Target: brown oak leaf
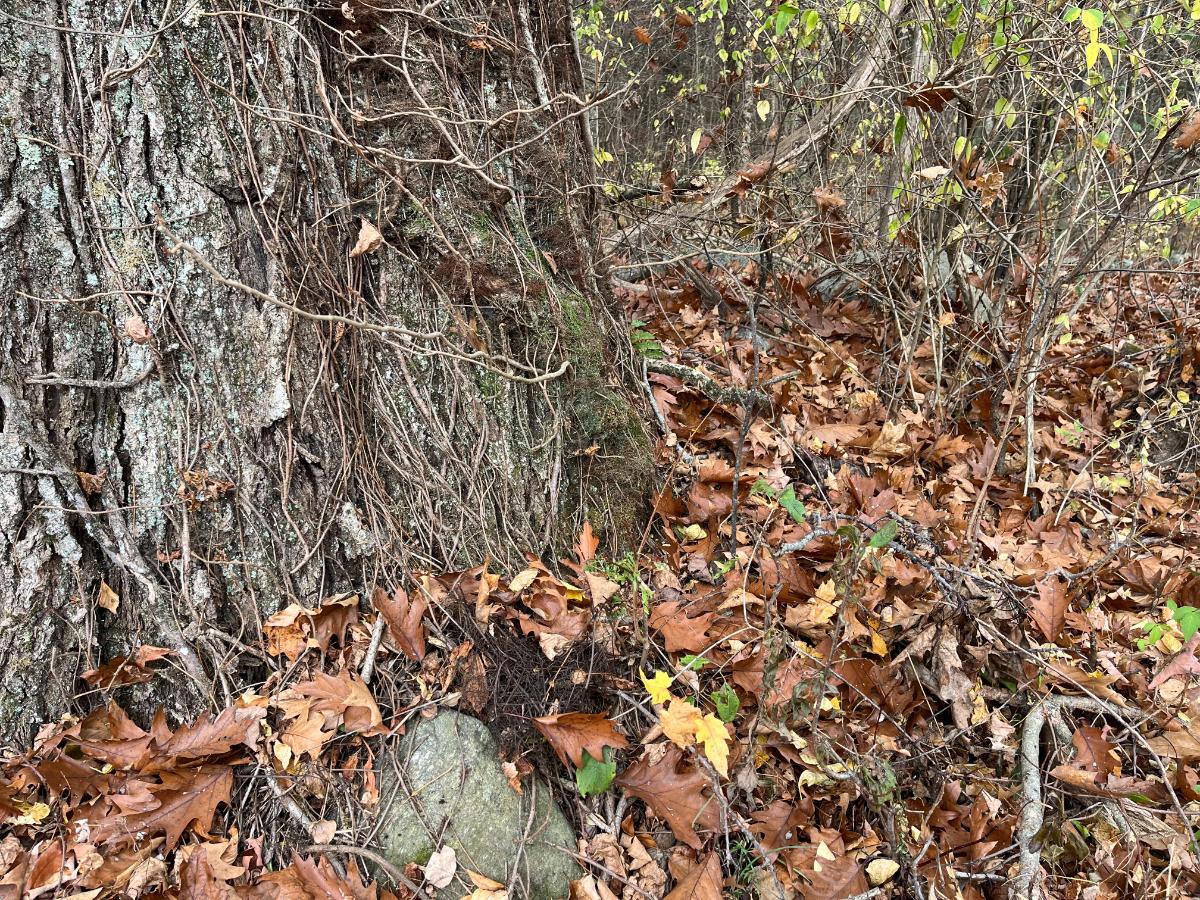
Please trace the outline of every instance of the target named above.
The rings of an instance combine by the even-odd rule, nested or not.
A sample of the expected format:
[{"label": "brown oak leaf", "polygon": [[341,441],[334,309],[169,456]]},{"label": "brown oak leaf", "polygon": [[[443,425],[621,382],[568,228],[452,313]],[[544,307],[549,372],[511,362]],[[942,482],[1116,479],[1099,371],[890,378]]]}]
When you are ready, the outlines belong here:
[{"label": "brown oak leaf", "polygon": [[387,623],[391,636],[403,653],[411,659],[418,662],[424,659],[426,652],[426,640],[423,617],[427,609],[427,601],[419,591],[413,598],[402,587],[397,587],[391,598],[383,590],[376,588],[373,597],[373,602]]},{"label": "brown oak leaf", "polygon": [[1056,575],[1038,580],[1036,585],[1038,596],[1030,605],[1030,616],[1047,641],[1053,642],[1057,639],[1065,624],[1069,601],[1066,582]]},{"label": "brown oak leaf", "polygon": [[318,672],[313,679],[295,685],[296,692],[317,701],[312,704],[312,710],[320,712],[329,712],[341,715],[347,730],[371,733],[382,725],[382,717],[375,700],[366,684],[348,673],[336,676]]},{"label": "brown oak leaf", "polygon": [[615,780],[616,784],[648,805],[654,814],[666,821],[677,838],[697,850],[701,849],[703,844],[695,828],[712,831],[718,829],[720,820],[717,803],[704,792],[710,785],[708,777],[689,761],[685,760],[683,751],[669,745],[660,760],[654,762],[652,754],[645,756],[632,765]]},{"label": "brown oak leaf", "polygon": [[676,886],[663,900],[723,900],[723,879],[720,863],[716,853],[711,852],[699,861],[690,859],[682,853],[673,853],[669,865],[672,874],[676,879]]},{"label": "brown oak leaf", "polygon": [[92,838],[114,847],[135,843],[139,834],[165,834],[167,850],[173,849],[179,842],[184,831],[195,822],[199,831],[204,832],[211,824],[218,805],[229,800],[233,779],[232,767],[210,765],[176,770],[160,773],[161,783],[153,784],[139,780],[129,782],[126,793],[111,798],[120,810],[92,824]]},{"label": "brown oak leaf", "polygon": [[1112,753],[1117,746],[1105,738],[1103,729],[1090,726],[1082,726],[1077,728],[1072,736],[1072,742],[1076,749],[1076,756],[1073,762],[1074,766],[1094,774],[1096,782],[1102,781],[1119,768],[1119,763]]},{"label": "brown oak leaf", "polygon": [[548,741],[565,766],[569,761],[579,768],[584,764],[583,755],[585,749],[594,760],[603,761],[603,747],[621,749],[628,746],[627,738],[614,729],[614,723],[602,714],[565,713],[556,715],[537,717],[532,720],[534,725]]}]

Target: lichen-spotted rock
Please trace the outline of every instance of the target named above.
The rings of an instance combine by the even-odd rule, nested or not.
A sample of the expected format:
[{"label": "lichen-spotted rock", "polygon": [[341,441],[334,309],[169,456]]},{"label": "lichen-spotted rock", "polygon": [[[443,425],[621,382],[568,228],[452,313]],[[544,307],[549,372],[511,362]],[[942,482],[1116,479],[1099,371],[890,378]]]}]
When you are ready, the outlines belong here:
[{"label": "lichen-spotted rock", "polygon": [[424,864],[435,849],[448,845],[455,850],[460,868],[456,880],[436,895],[442,900],[457,900],[473,891],[463,867],[512,886],[511,897],[535,900],[555,900],[569,896],[569,883],[583,875],[571,854],[577,846],[574,830],[554,803],[546,783],[536,776],[525,781],[520,795],[513,790],[503,772],[497,746],[484,724],[472,717],[444,709],[432,718],[413,721],[395,753],[383,755],[380,772],[381,810],[375,840],[379,851],[395,865]]}]

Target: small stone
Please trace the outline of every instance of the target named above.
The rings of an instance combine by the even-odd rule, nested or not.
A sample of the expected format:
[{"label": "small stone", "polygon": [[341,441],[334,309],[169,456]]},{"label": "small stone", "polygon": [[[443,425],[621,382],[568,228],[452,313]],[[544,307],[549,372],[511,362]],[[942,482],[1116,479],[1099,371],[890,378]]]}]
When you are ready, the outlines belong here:
[{"label": "small stone", "polygon": [[519,795],[511,787],[496,745],[485,725],[475,718],[444,708],[434,718],[415,720],[393,754],[381,754],[379,826],[376,837],[379,852],[400,869],[410,863],[425,866],[437,848],[453,848],[461,871],[448,886],[435,893],[439,900],[457,900],[474,890],[461,870],[468,869],[515,888],[514,896],[536,900],[558,900],[569,896],[571,882],[584,874],[572,857],[576,844],[575,831],[554,803],[544,780],[532,775]]}]

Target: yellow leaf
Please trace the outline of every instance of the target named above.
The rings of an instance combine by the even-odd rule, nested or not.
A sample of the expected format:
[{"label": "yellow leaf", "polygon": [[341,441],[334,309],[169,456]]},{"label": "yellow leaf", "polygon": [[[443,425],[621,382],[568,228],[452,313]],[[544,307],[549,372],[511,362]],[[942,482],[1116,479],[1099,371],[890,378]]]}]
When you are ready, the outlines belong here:
[{"label": "yellow leaf", "polygon": [[871,645],[871,653],[882,658],[886,658],[888,654],[888,646],[880,634],[873,628],[870,629]]},{"label": "yellow leaf", "polygon": [[707,536],[707,532],[698,524],[694,524],[687,525],[683,532],[683,536],[686,541],[697,541],[701,540]]},{"label": "yellow leaf", "polygon": [[660,723],[664,734],[680,748],[686,748],[694,744],[697,731],[701,725],[703,716],[699,709],[683,700],[672,698],[670,703],[660,716]]},{"label": "yellow leaf", "polygon": [[868,878],[872,886],[879,886],[890,880],[900,869],[899,864],[893,860],[885,858],[878,858],[867,864],[866,869]]},{"label": "yellow leaf", "polygon": [[665,705],[671,696],[669,689],[672,682],[671,678],[667,673],[657,669],[653,676],[648,678],[643,672],[638,672],[645,688],[650,697],[653,704],[658,705]]},{"label": "yellow leaf", "polygon": [[6,820],[6,824],[13,825],[28,825],[39,824],[49,816],[51,809],[45,802],[36,802],[34,803],[16,803],[19,814]]},{"label": "yellow leaf", "polygon": [[102,608],[112,613],[116,613],[120,604],[120,599],[118,595],[106,582],[102,580],[97,599],[97,604]]},{"label": "yellow leaf", "polygon": [[818,587],[813,599],[813,609],[808,615],[814,624],[823,624],[830,621],[837,612],[836,602],[837,598],[836,587],[832,580],[827,580]]},{"label": "yellow leaf", "polygon": [[715,715],[710,713],[702,717],[696,728],[696,741],[704,745],[704,753],[717,771],[724,777],[728,777],[729,734],[725,724]]},{"label": "yellow leaf", "polygon": [[797,781],[798,785],[802,787],[823,787],[832,783],[832,779],[817,770],[807,769],[799,774]]},{"label": "yellow leaf", "polygon": [[523,570],[515,576],[509,583],[509,590],[515,594],[519,594],[535,580],[539,573],[537,569],[531,567]]},{"label": "yellow leaf", "polygon": [[483,890],[496,891],[503,889],[504,885],[480,873],[467,869],[466,873],[475,886]]},{"label": "yellow leaf", "polygon": [[977,679],[975,687],[971,690],[972,708],[970,723],[973,726],[981,724],[990,718],[990,714],[982,694],[982,683]]}]

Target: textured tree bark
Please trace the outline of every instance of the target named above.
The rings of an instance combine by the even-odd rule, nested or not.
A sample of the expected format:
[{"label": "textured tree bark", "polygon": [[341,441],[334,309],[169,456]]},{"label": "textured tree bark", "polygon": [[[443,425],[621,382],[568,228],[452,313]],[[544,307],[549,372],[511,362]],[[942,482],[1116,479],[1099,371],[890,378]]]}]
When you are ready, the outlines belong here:
[{"label": "textured tree bark", "polygon": [[[131,0],[121,3],[14,1],[0,11],[0,299],[0,738],[21,744],[40,723],[71,710],[83,670],[146,642],[171,648],[179,671],[167,708],[178,716],[234,692],[262,618],[292,600],[312,605],[321,596],[399,577],[400,570],[498,559],[505,564],[561,545],[585,515],[616,533],[628,530],[647,483],[643,431],[617,371],[624,345],[594,271],[595,197],[587,119],[567,3],[394,3],[382,14],[359,1],[281,5],[251,0]],[[115,613],[96,605],[102,579],[120,596]]]}]

